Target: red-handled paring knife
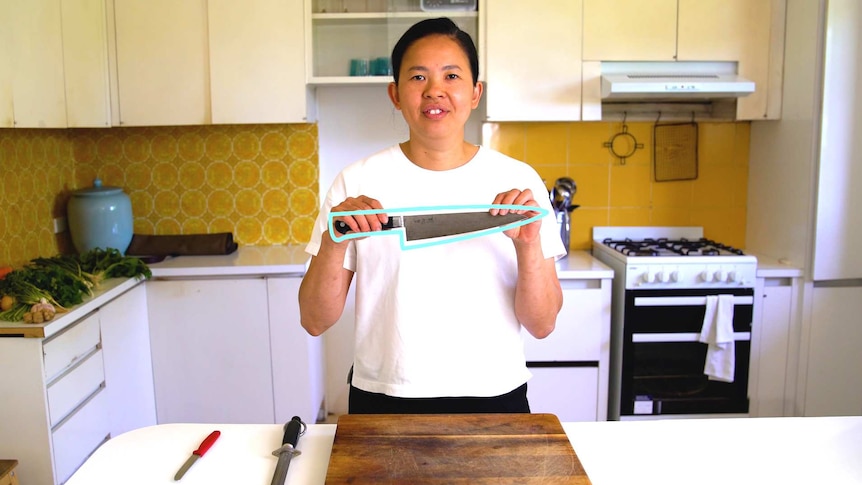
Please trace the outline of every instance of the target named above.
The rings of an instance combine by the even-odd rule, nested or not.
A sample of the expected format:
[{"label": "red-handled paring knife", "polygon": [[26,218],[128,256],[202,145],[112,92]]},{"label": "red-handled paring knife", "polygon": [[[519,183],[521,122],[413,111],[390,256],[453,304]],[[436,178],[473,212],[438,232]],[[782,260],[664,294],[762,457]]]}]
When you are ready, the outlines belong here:
[{"label": "red-handled paring knife", "polygon": [[220,431],[216,430],[209,434],[187,460],[178,471],[174,477],[175,482],[176,481],[180,480],[196,461],[205,454],[220,436]]}]

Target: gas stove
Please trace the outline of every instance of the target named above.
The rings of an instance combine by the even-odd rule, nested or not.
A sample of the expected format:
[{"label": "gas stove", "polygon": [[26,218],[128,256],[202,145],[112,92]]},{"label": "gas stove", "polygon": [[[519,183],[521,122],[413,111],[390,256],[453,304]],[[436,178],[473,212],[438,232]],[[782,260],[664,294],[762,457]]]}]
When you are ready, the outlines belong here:
[{"label": "gas stove", "polygon": [[701,227],[615,227],[593,227],[593,254],[596,258],[614,268],[618,279],[623,279],[626,289],[741,288],[754,286],[757,262],[754,256],[745,254],[742,250],[705,238]]}]

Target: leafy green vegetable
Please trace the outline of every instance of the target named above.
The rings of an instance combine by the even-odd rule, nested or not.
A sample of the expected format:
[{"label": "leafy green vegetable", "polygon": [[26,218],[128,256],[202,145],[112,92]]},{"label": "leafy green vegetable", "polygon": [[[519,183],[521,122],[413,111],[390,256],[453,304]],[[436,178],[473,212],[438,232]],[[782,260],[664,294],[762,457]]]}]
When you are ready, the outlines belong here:
[{"label": "leafy green vegetable", "polygon": [[0,313],[0,320],[13,321],[21,321],[32,305],[39,303],[42,299],[54,306],[58,313],[82,303],[84,297],[93,296],[95,290],[105,278],[150,278],[152,274],[148,266],[138,258],[123,256],[117,249],[95,249],[78,256],[60,255],[48,258],[36,258],[19,270],[13,270],[0,280],[0,295],[9,295],[15,297],[16,305]]}]

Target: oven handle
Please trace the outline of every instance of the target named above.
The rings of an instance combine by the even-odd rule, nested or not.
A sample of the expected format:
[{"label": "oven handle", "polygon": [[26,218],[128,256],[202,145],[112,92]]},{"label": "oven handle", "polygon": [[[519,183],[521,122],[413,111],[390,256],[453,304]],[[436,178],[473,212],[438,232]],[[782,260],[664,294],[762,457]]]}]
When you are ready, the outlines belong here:
[{"label": "oven handle", "polygon": [[[632,343],[659,343],[682,342],[698,342],[700,337],[700,333],[634,333],[632,336]],[[751,341],[751,332],[734,332],[734,341]]]},{"label": "oven handle", "polygon": [[[634,302],[635,306],[706,306],[706,296],[693,296],[691,297],[635,297]],[[734,296],[734,305],[753,305],[754,298],[751,296]]]}]

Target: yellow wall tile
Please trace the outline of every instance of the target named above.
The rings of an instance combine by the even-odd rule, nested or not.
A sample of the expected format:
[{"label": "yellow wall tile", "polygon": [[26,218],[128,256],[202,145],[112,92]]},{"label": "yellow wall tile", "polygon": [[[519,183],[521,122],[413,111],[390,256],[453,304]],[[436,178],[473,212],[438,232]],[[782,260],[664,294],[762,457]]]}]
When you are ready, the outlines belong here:
[{"label": "yellow wall tile", "polygon": [[[495,135],[489,138],[492,147],[532,165],[550,187],[557,177],[568,176],[575,180],[578,190],[572,202],[581,206],[572,213],[573,221],[571,247],[577,249],[590,249],[592,227],[598,225],[641,225],[666,226],[701,225],[710,237],[725,243],[740,246],[744,245],[747,196],[750,130],[750,123],[698,123],[698,176],[696,180],[656,182],[654,178],[654,123],[638,122],[623,124],[621,119],[603,122],[551,123],[490,123],[484,128]],[[622,163],[605,145],[615,136],[620,136],[619,142],[644,144]],[[548,163],[547,159],[562,157],[562,147],[567,147],[566,164]]]},{"label": "yellow wall tile", "polygon": [[95,178],[101,178],[104,184],[122,187],[129,195],[132,202],[135,232],[143,234],[181,234],[233,232],[238,243],[246,245],[270,245],[308,242],[317,212],[317,189],[318,169],[316,125],[234,125],[52,130],[0,130],[0,219],[0,264],[22,265],[36,257],[73,251],[68,233],[53,235],[53,218],[63,216],[69,195],[74,190],[91,186]]}]

